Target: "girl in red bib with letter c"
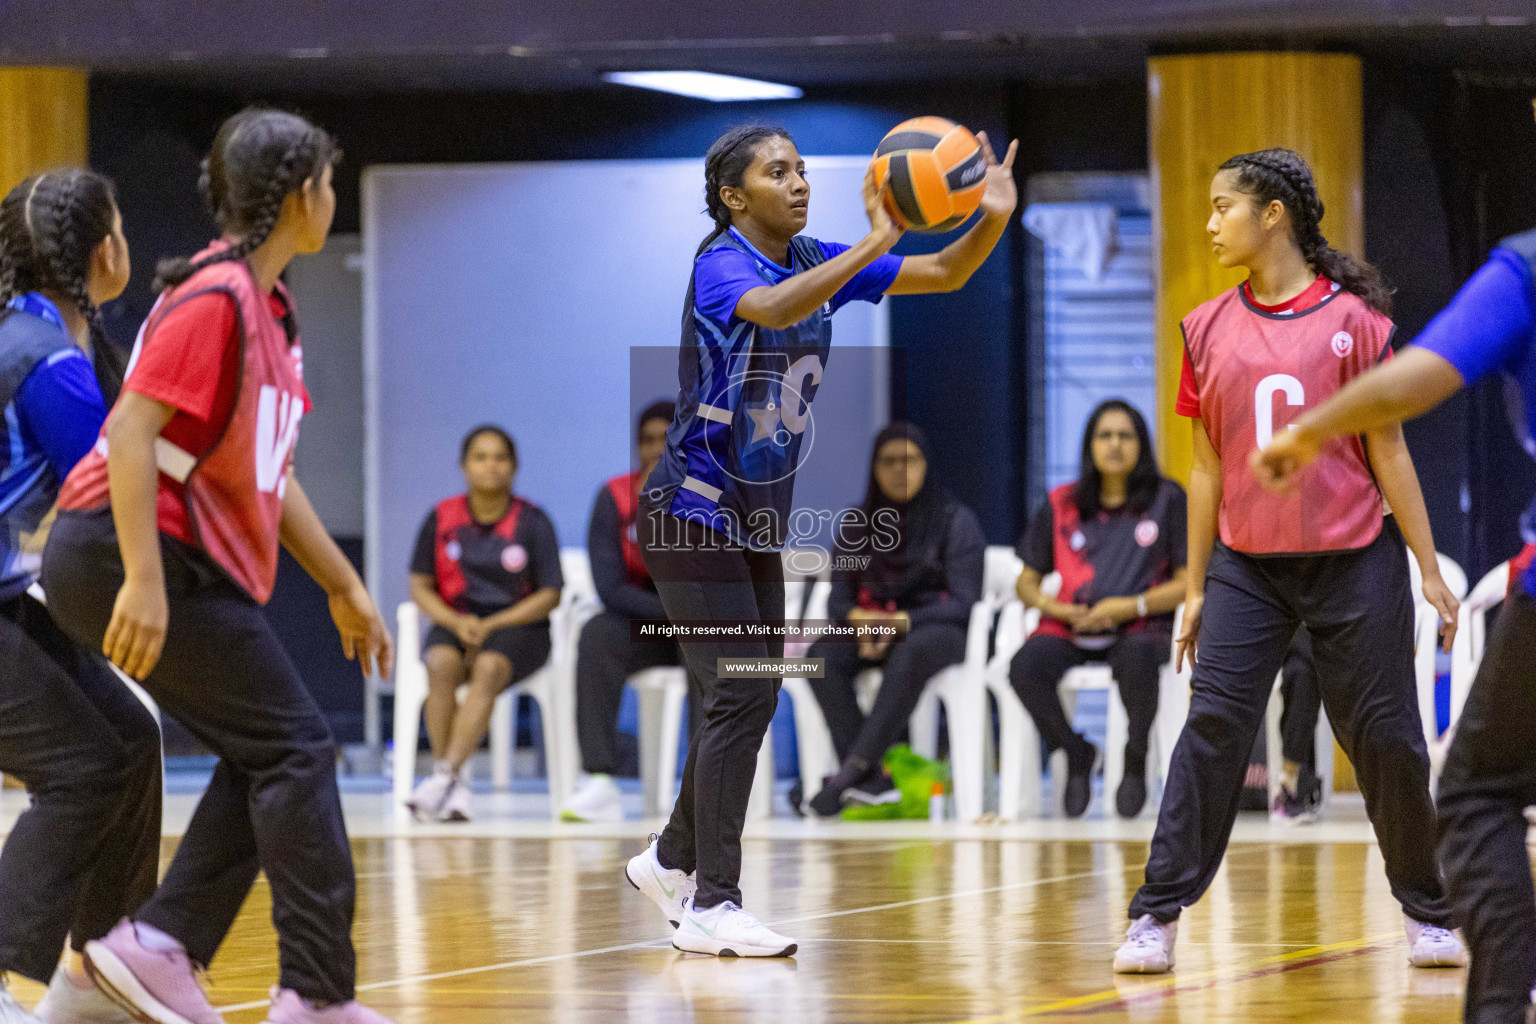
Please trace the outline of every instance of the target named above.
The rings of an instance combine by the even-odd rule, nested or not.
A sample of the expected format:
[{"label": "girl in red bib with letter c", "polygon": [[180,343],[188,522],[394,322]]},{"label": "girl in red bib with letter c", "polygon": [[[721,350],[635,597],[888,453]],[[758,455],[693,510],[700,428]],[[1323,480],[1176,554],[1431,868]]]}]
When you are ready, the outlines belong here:
[{"label": "girl in red bib with letter c", "polygon": [[1219,263],[1249,270],[1248,280],[1198,307],[1181,322],[1187,347],[1178,412],[1193,419],[1195,462],[1188,491],[1188,585],[1179,654],[1194,657],[1190,712],[1175,748],[1143,884],[1130,905],[1131,926],[1114,962],[1117,973],[1159,973],[1172,969],[1178,916],[1201,897],[1220,866],[1237,811],[1248,759],[1291,639],[1302,624],[1312,639],[1323,701],[1338,740],[1355,767],[1393,892],[1403,908],[1411,961],[1417,966],[1461,966],[1466,954],[1451,924],[1434,852],[1435,820],[1429,792],[1429,762],[1417,704],[1413,657],[1413,603],[1403,537],[1423,570],[1424,594],[1452,630],[1458,605],[1441,579],[1425,506],[1400,425],[1333,442],[1284,498],[1265,490],[1249,470],[1249,455],[1297,417],[1391,354],[1390,293],[1375,269],[1329,247],[1318,228],[1324,211],[1309,167],[1290,150],[1271,149],[1230,158],[1213,177],[1208,231]]}]

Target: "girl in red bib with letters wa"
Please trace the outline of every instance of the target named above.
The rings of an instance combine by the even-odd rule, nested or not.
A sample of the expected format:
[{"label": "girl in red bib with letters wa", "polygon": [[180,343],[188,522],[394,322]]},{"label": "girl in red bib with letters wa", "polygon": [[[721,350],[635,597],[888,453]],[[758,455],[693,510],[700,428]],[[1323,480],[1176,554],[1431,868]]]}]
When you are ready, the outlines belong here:
[{"label": "girl in red bib with letters wa", "polygon": [[326,532],[291,470],[299,422],[308,407],[294,307],[278,277],[294,255],[321,250],[336,207],[330,178],[337,152],[331,136],[294,114],[250,108],[222,124],[200,181],[224,235],[192,259],[161,263],[158,287],[165,289],[142,330],[122,394],[93,450],[71,472],[59,497],[60,514],[44,554],[43,576],[52,614],[78,641],[100,647],[220,759],[165,878],[148,905],[84,951],[88,969],[100,988],[137,1020],[162,1024],[222,1024],[197,983],[233,924],[260,871],[269,880],[281,975],[266,1018],[272,1024],[389,1024],[354,1001],[355,955],[351,937],[356,882],[336,778],[336,748],[329,726],[261,610],[273,588],[280,543],[324,589],[346,654],[389,674],[392,642],[358,574]]},{"label": "girl in red bib with letters wa", "polygon": [[1417,966],[1461,966],[1466,953],[1453,931],[1434,853],[1435,821],[1429,790],[1429,762],[1417,705],[1413,658],[1413,602],[1403,536],[1423,569],[1425,598],[1453,624],[1457,605],[1441,578],[1422,496],[1399,424],[1367,435],[1332,441],[1289,496],[1265,491],[1248,467],[1249,455],[1308,407],[1316,405],[1391,353],[1390,293],[1375,269],[1329,247],[1318,228],[1324,212],[1309,167],[1290,150],[1272,149],[1231,158],[1214,175],[1208,233],[1221,266],[1247,268],[1248,280],[1198,307],[1181,322],[1187,349],[1177,412],[1192,419],[1195,460],[1188,491],[1188,586],[1179,655],[1194,657],[1190,713],[1176,745],[1143,884],[1130,905],[1131,926],[1114,962],[1117,973],[1161,973],[1172,968],[1178,916],[1201,897],[1220,866],[1238,808],[1247,762],[1289,644],[1300,623],[1311,634],[1324,705],[1344,751],[1354,764],[1394,895],[1403,907],[1411,961]]}]

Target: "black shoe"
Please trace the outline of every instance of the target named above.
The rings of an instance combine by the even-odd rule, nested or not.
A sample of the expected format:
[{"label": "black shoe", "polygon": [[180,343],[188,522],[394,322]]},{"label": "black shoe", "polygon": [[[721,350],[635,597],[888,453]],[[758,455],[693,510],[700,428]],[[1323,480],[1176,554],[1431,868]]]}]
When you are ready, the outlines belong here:
[{"label": "black shoe", "polygon": [[1065,815],[1069,818],[1079,818],[1085,813],[1091,801],[1092,777],[1097,766],[1099,754],[1098,748],[1085,743],[1088,752],[1086,758],[1074,758],[1069,754],[1068,774],[1065,786],[1063,807]]},{"label": "black shoe", "polygon": [[1146,753],[1135,754],[1128,746],[1125,752],[1124,763],[1124,774],[1116,794],[1116,810],[1120,817],[1129,819],[1138,816],[1145,804],[1147,796],[1146,777]]},{"label": "black shoe", "polygon": [[797,777],[787,794],[789,805],[794,814],[802,818],[806,816],[806,811],[804,805],[804,792],[802,783]]},{"label": "black shoe", "polygon": [[1139,815],[1145,804],[1147,795],[1144,768],[1141,772],[1125,775],[1117,789],[1116,798],[1116,809],[1119,816],[1126,819],[1133,819]]},{"label": "black shoe", "polygon": [[824,818],[837,817],[841,812],[847,791],[865,780],[871,770],[871,765],[858,759],[851,758],[836,773],[825,780],[822,791],[810,801],[808,805],[813,813]]}]

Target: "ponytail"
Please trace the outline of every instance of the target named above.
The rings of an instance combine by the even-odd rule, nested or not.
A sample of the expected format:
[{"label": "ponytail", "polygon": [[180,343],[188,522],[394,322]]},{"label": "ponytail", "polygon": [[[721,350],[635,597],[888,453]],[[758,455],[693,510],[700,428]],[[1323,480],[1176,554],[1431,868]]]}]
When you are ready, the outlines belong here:
[{"label": "ponytail", "polygon": [[1250,196],[1261,209],[1273,201],[1280,201],[1290,214],[1294,239],[1310,267],[1319,274],[1335,282],[1384,315],[1390,315],[1393,289],[1375,266],[1330,246],[1319,229],[1324,210],[1311,170],[1301,157],[1290,149],[1273,148],[1231,157],[1217,169],[1235,171],[1237,189]]},{"label": "ponytail", "polygon": [[203,161],[199,187],[222,232],[239,234],[237,240],[227,248],[194,261],[183,257],[160,261],[153,289],[160,291],[183,284],[195,271],[216,263],[244,259],[268,240],[278,221],[285,198],[339,159],[339,152],[331,135],[295,114],[252,106],[225,121],[216,135],[209,156]]},{"label": "ponytail", "polygon": [[766,139],[777,137],[792,141],[788,132],[782,128],[760,124],[747,124],[732,128],[716,140],[707,152],[705,160],[705,191],[706,211],[714,222],[714,229],[701,243],[696,253],[696,259],[717,238],[731,227],[732,212],[720,195],[721,187],[742,187],[745,171],[754,158],[759,144]]}]

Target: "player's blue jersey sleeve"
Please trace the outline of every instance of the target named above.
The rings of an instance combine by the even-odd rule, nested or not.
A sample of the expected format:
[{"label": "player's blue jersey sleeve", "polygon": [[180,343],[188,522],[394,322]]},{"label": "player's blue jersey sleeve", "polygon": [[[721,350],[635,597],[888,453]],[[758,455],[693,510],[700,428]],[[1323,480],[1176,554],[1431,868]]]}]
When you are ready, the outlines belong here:
[{"label": "player's blue jersey sleeve", "polygon": [[718,246],[700,255],[694,265],[694,308],[723,330],[728,328],[741,297],[749,291],[767,284],[759,273],[752,259],[748,254],[730,246]]},{"label": "player's blue jersey sleeve", "polygon": [[103,396],[88,357],[78,349],[70,348],[37,365],[22,384],[16,399],[18,417],[59,479],[63,479],[95,443],[107,413]]},{"label": "player's blue jersey sleeve", "polygon": [[[887,253],[881,255],[861,270],[834,295],[830,303],[833,313],[851,301],[862,301],[878,303],[894,282],[901,269],[903,257]],[[847,250],[849,246],[839,243],[816,240],[825,259],[829,260]]]},{"label": "player's blue jersey sleeve", "polygon": [[1487,262],[1462,286],[1452,300],[1415,339],[1414,344],[1440,355],[1452,364],[1469,385],[1494,372],[1513,369],[1525,354],[1536,329],[1536,303],[1530,273],[1523,259],[1512,250],[1496,247]]}]

